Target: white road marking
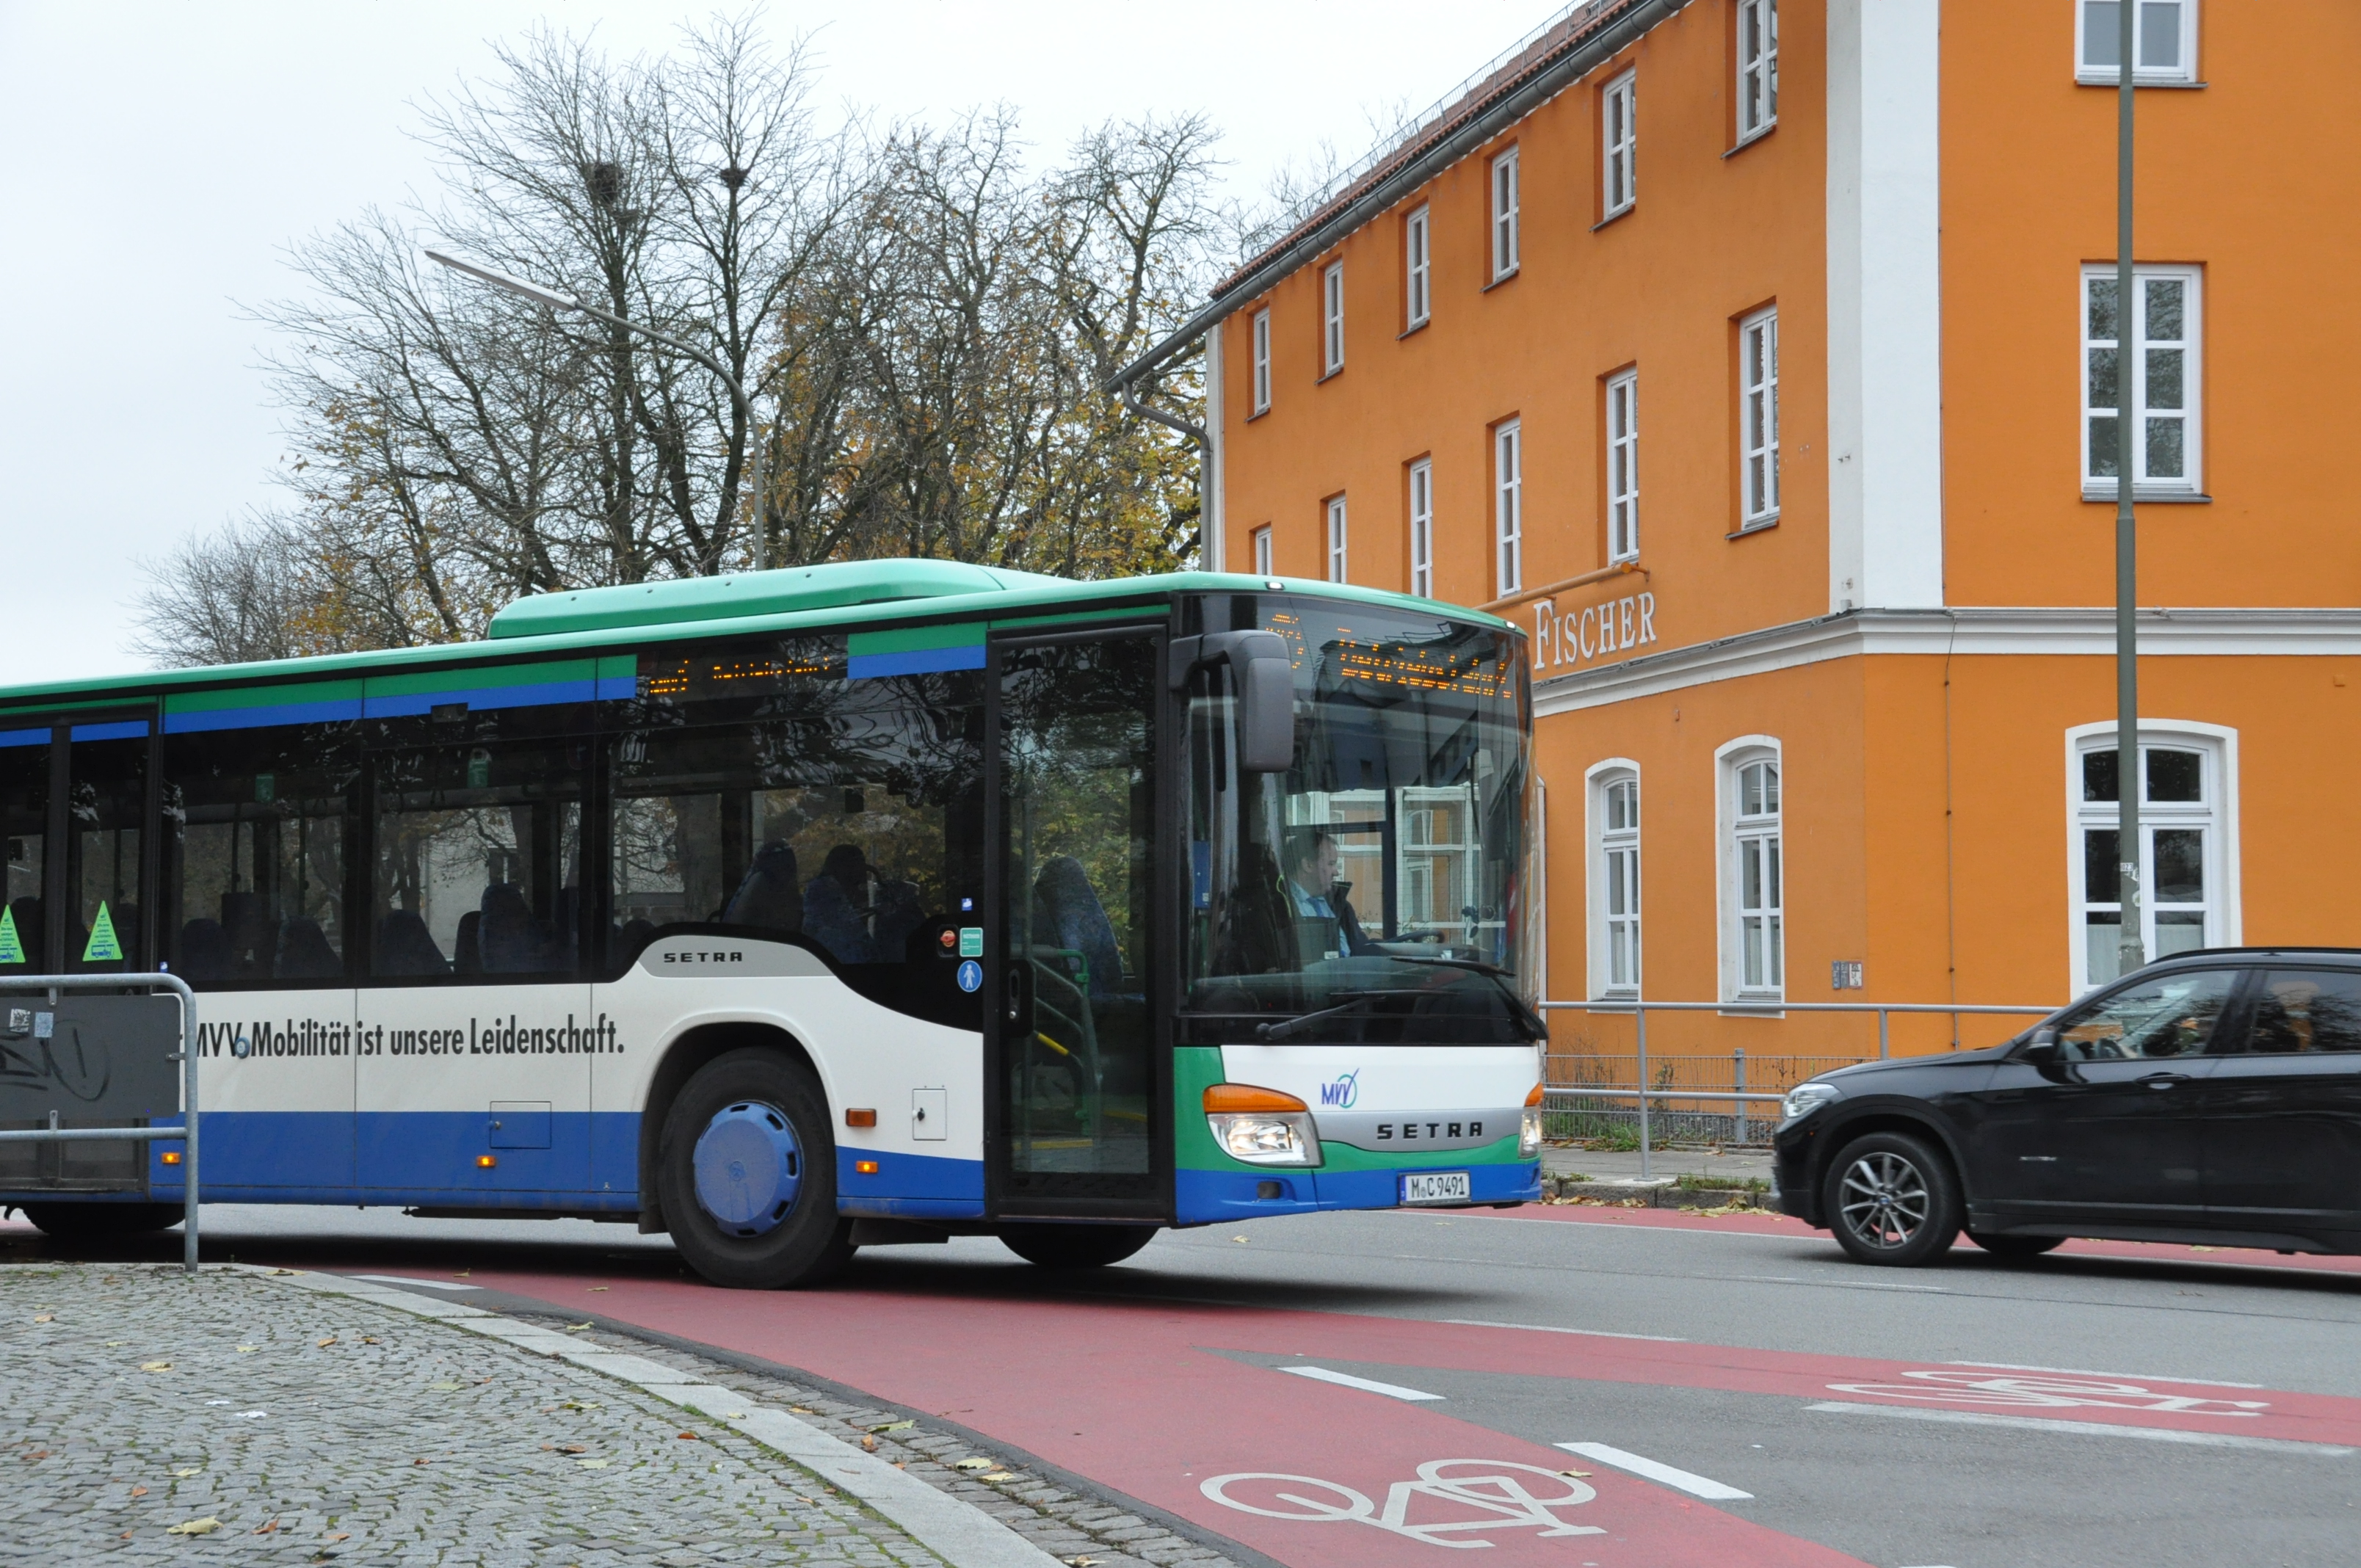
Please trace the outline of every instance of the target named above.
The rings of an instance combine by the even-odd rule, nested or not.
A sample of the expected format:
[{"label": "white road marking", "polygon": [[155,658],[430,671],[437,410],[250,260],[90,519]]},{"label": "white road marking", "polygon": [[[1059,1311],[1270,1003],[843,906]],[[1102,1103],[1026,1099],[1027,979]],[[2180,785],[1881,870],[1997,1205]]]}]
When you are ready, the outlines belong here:
[{"label": "white road marking", "polygon": [[1538,1325],[1476,1320],[1445,1319],[1439,1321],[1460,1326],[1476,1326],[1521,1330],[1660,1343],[1690,1343],[1681,1337],[1590,1330],[1546,1325]]},{"label": "white road marking", "polygon": [[473,1291],[481,1288],[467,1284],[414,1277],[380,1275],[353,1275],[346,1277],[365,1281],[405,1287],[420,1287],[437,1290],[458,1291]]},{"label": "white road marking", "polygon": [[2165,1375],[2134,1375],[2051,1366],[1959,1360],[1945,1363],[1949,1365],[2102,1377],[2125,1381],[2168,1382],[2193,1386],[2243,1388],[2261,1388],[2268,1386],[2261,1384],[2212,1379],[2201,1379]]},{"label": "white road marking", "polygon": [[2112,1423],[1997,1415],[1916,1407],[1876,1405],[1829,1401],[1806,1407],[1816,1412],[1873,1415],[1958,1424],[1969,1424],[2072,1434],[2136,1438],[2174,1443],[2304,1453],[2325,1457],[2351,1456],[2356,1449],[2325,1443]]},{"label": "white road marking", "polygon": [[1609,1445],[1594,1442],[1559,1442],[1555,1446],[1708,1500],[1750,1500],[1753,1495],[1718,1482]]},{"label": "white road marking", "polygon": [[1367,1391],[1407,1401],[1440,1401],[1445,1397],[1402,1387],[1364,1378],[1314,1365],[1302,1365],[1277,1367],[1279,1371],[1335,1385]]}]

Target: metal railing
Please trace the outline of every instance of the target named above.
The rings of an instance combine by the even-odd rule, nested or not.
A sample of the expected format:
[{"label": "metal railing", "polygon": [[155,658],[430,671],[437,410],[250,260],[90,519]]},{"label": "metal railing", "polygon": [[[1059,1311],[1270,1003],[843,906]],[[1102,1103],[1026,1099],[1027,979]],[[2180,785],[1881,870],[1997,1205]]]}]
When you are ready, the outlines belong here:
[{"label": "metal railing", "polygon": [[1711,1013],[1754,1018],[1788,1013],[1874,1014],[1878,1016],[1878,1058],[1814,1058],[1848,1066],[1850,1060],[1885,1059],[1891,1056],[1891,1015],[1895,1014],[1950,1014],[1956,1022],[1960,1015],[2044,1015],[2056,1011],[2056,1004],[2025,1005],[1936,1003],[1807,1003],[1760,1001],[1668,1002],[1611,999],[1590,1001],[1543,1001],[1541,1010],[1634,1017],[1637,1082],[1631,1087],[1587,1084],[1545,1084],[1545,1092],[1563,1089],[1586,1097],[1636,1101],[1642,1180],[1652,1179],[1651,1102],[1664,1101],[1726,1102],[1736,1108],[1736,1120],[1741,1132],[1748,1124],[1744,1107],[1752,1103],[1781,1102],[1784,1092],[1748,1091],[1745,1081],[1747,1058],[1743,1049],[1733,1053],[1734,1084],[1730,1090],[1708,1087],[1651,1088],[1647,1018],[1650,1013]]},{"label": "metal railing", "polygon": [[192,1276],[198,1269],[199,1234],[199,1060],[195,1002],[192,989],[182,977],[164,972],[0,977],[0,994],[45,990],[53,1007],[61,991],[116,991],[137,987],[171,992],[178,998],[181,1028],[181,1049],[168,1058],[181,1062],[183,1072],[183,1124],[181,1127],[63,1128],[59,1112],[50,1110],[48,1127],[0,1131],[0,1143],[172,1141],[184,1143],[183,1270]]}]

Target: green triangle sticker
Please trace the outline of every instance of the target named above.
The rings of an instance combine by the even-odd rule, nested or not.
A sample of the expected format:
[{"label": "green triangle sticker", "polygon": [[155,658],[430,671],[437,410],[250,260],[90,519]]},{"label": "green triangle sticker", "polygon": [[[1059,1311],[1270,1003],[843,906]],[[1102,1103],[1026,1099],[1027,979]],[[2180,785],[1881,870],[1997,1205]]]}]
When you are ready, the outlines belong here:
[{"label": "green triangle sticker", "polygon": [[115,933],[106,903],[101,902],[82,959],[83,962],[101,961],[120,961],[124,955]]},{"label": "green triangle sticker", "polygon": [[0,905],[0,964],[25,964],[27,960],[13,916],[13,909]]}]

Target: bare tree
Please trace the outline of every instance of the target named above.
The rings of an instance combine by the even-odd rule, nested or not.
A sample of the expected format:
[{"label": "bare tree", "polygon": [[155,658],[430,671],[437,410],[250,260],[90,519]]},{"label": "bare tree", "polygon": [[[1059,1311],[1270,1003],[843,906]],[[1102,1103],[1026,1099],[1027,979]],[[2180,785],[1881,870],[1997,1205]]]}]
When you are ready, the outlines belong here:
[{"label": "bare tree", "polygon": [[219,664],[281,659],[327,650],[318,645],[313,621],[317,595],[304,569],[302,543],[293,529],[272,516],[258,515],[226,523],[211,535],[192,536],[165,557],[139,564],[147,581],[137,602],[142,618],[134,650],[168,665]]}]

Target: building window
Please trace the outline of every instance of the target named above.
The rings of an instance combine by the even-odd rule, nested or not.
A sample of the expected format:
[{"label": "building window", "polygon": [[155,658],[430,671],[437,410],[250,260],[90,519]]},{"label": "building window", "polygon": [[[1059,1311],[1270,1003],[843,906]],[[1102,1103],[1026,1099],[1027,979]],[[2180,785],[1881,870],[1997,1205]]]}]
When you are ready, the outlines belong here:
[{"label": "building window", "polygon": [[1722,851],[1723,954],[1726,999],[1777,997],[1784,991],[1784,888],[1781,754],[1774,741],[1757,740],[1726,746],[1721,753],[1723,846]]},{"label": "building window", "polygon": [[1512,147],[1491,161],[1491,273],[1496,281],[1517,271],[1520,264],[1520,201],[1518,148]]},{"label": "building window", "polygon": [[1412,212],[1404,222],[1406,328],[1415,328],[1428,322],[1431,305],[1431,269],[1429,209],[1422,205]]},{"label": "building window", "polygon": [[1342,261],[1329,264],[1323,274],[1323,376],[1334,374],[1343,368],[1345,353],[1344,317],[1344,270]]},{"label": "building window", "polygon": [[[2195,81],[2196,0],[2140,0],[2136,10],[2134,67],[2136,83],[2184,83]],[[2118,0],[2077,0],[2077,74],[2080,81],[2097,85],[2116,85],[2120,79],[2120,8]]]},{"label": "building window", "polygon": [[1254,413],[1259,414],[1268,411],[1271,402],[1271,339],[1269,312],[1265,309],[1253,314],[1251,329],[1252,406]]},{"label": "building window", "polygon": [[2121,365],[2117,275],[2113,266],[2092,266],[2083,272],[2084,496],[2113,499],[2117,490],[2119,371],[2128,368],[2134,425],[2134,494],[2195,494],[2200,490],[2200,273],[2191,268],[2140,267],[2136,269],[2136,311],[2128,367]]},{"label": "building window", "polygon": [[1776,309],[1767,309],[1744,319],[1741,324],[1741,530],[1763,526],[1777,520],[1780,505],[1778,375],[1778,325]]},{"label": "building window", "polygon": [[1592,995],[1609,997],[1637,997],[1641,992],[1642,979],[1640,784],[1636,767],[1620,762],[1601,764],[1593,771]]},{"label": "building window", "polygon": [[1609,378],[1607,382],[1607,479],[1609,560],[1612,564],[1635,559],[1639,554],[1636,386],[1636,370],[1626,370]]},{"label": "building window", "polygon": [[1602,194],[1602,220],[1611,218],[1629,209],[1635,202],[1635,157],[1636,153],[1635,97],[1636,71],[1629,71],[1607,86],[1601,99]]},{"label": "building window", "polygon": [[1737,0],[1737,138],[1741,144],[1772,129],[1776,123],[1778,79],[1777,0]]},{"label": "building window", "polygon": [[1510,421],[1498,427],[1495,435],[1496,514],[1496,567],[1498,594],[1503,596],[1518,592],[1521,587],[1521,444],[1520,422]]},{"label": "building window", "polygon": [[1251,537],[1253,569],[1255,575],[1268,578],[1274,573],[1272,531],[1271,526],[1266,525],[1253,531]]},{"label": "building window", "polygon": [[1348,580],[1347,532],[1346,502],[1343,495],[1330,499],[1325,504],[1327,579],[1341,584]]},{"label": "building window", "polygon": [[1409,485],[1410,591],[1415,596],[1433,598],[1433,506],[1431,461],[1422,459],[1410,466]]},{"label": "building window", "polygon": [[[2235,793],[2233,732],[2142,726],[2140,743],[2141,784],[2138,872],[2143,892],[2141,919],[2143,948],[2149,960],[2239,940],[2227,895],[2234,885],[2229,804]],[[2079,991],[2117,979],[2121,932],[2119,799],[2120,764],[2114,723],[2081,727],[2070,734],[2070,771],[2074,851],[2071,871],[2075,982]]]}]

